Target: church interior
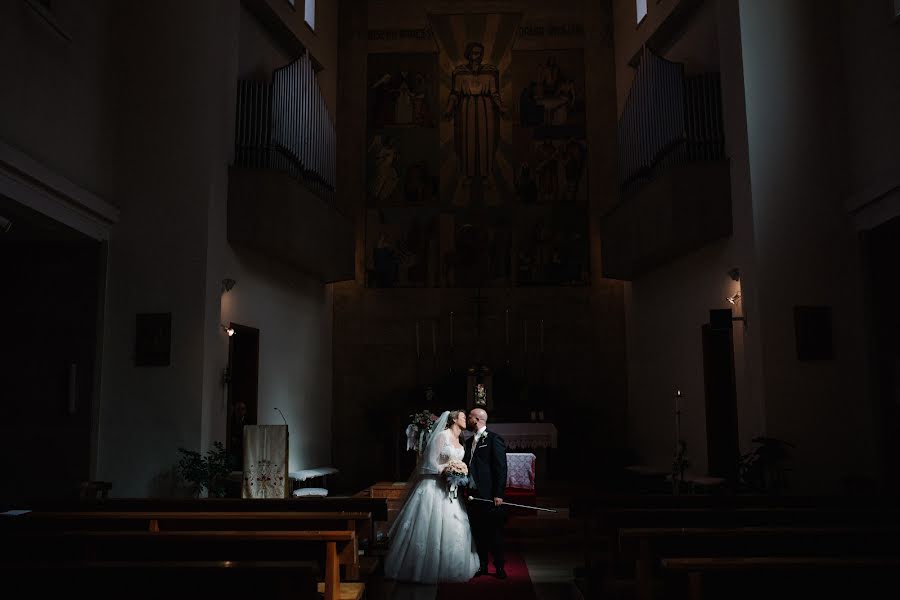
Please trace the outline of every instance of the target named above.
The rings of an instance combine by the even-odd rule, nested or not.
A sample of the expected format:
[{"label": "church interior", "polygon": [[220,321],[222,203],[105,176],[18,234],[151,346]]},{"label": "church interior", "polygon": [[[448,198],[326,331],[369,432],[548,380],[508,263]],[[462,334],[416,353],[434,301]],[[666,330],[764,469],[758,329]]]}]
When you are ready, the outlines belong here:
[{"label": "church interior", "polygon": [[[430,600],[454,597],[534,600],[896,597],[900,590],[900,366],[897,262],[900,257],[900,0],[89,0],[2,0],[0,21],[0,314],[6,315],[0,364],[3,475],[0,479],[0,568],[14,598],[83,591],[102,598],[261,594],[292,598]],[[502,524],[507,566],[467,581],[409,581],[391,577],[392,543],[443,412],[482,410],[505,451]],[[469,467],[479,454],[474,427],[458,436]],[[460,510],[472,513],[481,484],[462,490]],[[464,541],[446,536],[423,562]]]}]

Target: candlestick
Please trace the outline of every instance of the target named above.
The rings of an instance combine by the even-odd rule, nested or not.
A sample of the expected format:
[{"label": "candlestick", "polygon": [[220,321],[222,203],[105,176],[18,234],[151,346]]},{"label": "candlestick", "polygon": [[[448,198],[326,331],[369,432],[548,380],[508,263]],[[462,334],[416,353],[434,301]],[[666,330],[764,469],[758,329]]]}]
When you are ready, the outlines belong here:
[{"label": "candlestick", "polygon": [[509,307],[505,311],[505,342],[508,346],[510,342],[509,333]]},{"label": "candlestick", "polygon": [[679,441],[680,443],[680,402],[682,395],[680,390],[677,389],[675,399],[675,451],[677,456],[680,450]]},{"label": "candlestick", "polygon": [[416,353],[417,359],[420,358],[420,335],[419,324],[418,319],[415,324],[416,349]]},{"label": "candlestick", "polygon": [[431,326],[432,340],[432,344],[433,356],[436,356],[436,342],[435,325],[434,321],[432,321]]}]

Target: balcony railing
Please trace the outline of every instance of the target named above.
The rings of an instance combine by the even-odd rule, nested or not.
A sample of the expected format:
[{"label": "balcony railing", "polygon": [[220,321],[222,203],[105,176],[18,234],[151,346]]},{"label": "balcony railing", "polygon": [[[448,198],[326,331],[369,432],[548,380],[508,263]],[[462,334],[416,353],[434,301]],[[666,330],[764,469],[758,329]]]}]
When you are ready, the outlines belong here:
[{"label": "balcony railing", "polygon": [[624,194],[629,196],[657,173],[673,166],[699,160],[715,161],[725,159],[720,78],[718,73],[708,73],[686,77],[682,64],[674,63],[657,56],[645,47],[642,54],[626,104],[618,123],[619,183]]},{"label": "balcony railing", "polygon": [[327,200],[332,201],[335,187],[335,156],[336,138],[333,120],[326,107],[309,53],[295,61],[274,71],[271,82],[242,80],[238,82],[235,138],[235,166],[241,167],[277,169],[289,173]]}]

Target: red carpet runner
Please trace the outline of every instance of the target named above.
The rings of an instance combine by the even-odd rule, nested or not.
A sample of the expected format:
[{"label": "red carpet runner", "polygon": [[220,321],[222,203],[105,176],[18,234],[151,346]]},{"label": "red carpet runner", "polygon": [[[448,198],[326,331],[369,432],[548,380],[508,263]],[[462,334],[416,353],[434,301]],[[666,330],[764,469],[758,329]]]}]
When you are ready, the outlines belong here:
[{"label": "red carpet runner", "polygon": [[522,556],[516,553],[507,552],[505,569],[508,576],[506,580],[497,579],[493,574],[493,566],[490,567],[490,575],[480,577],[465,583],[445,583],[438,586],[437,600],[537,600],[526,564]]}]

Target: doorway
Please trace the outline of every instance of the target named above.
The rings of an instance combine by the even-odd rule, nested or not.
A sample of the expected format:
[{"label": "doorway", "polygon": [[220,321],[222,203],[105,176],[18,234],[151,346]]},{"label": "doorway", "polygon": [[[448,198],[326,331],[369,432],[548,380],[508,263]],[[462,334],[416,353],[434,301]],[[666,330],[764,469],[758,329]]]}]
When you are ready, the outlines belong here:
[{"label": "doorway", "polygon": [[731,310],[728,314],[727,323],[723,325],[703,324],[702,329],[702,339],[704,375],[708,469],[709,475],[724,478],[729,481],[736,482],[740,455],[739,450],[737,416],[737,407]]},{"label": "doorway", "polygon": [[234,460],[234,468],[240,471],[243,467],[243,425],[257,425],[258,418],[259,329],[234,323],[230,323],[234,333],[229,339],[227,414],[229,415],[226,434],[226,449]]},{"label": "doorway", "polygon": [[78,497],[81,482],[92,479],[92,426],[96,409],[96,385],[100,312],[106,246],[102,243],[10,199],[0,196],[0,213],[10,224],[9,230],[0,230],[0,262],[3,266],[0,311],[5,320],[0,348],[0,380],[3,386],[0,403],[4,414],[0,422],[0,452],[8,459],[0,487],[0,497],[9,502]]},{"label": "doorway", "polygon": [[900,217],[896,217],[862,234],[862,240],[868,339],[868,360],[872,375],[872,390],[876,420],[881,426],[879,445],[884,482],[889,493],[897,493],[900,489],[897,466],[900,462],[900,352],[897,341],[900,336],[900,314],[896,307],[896,300],[900,291],[900,282],[896,276],[896,259],[900,254]]}]

